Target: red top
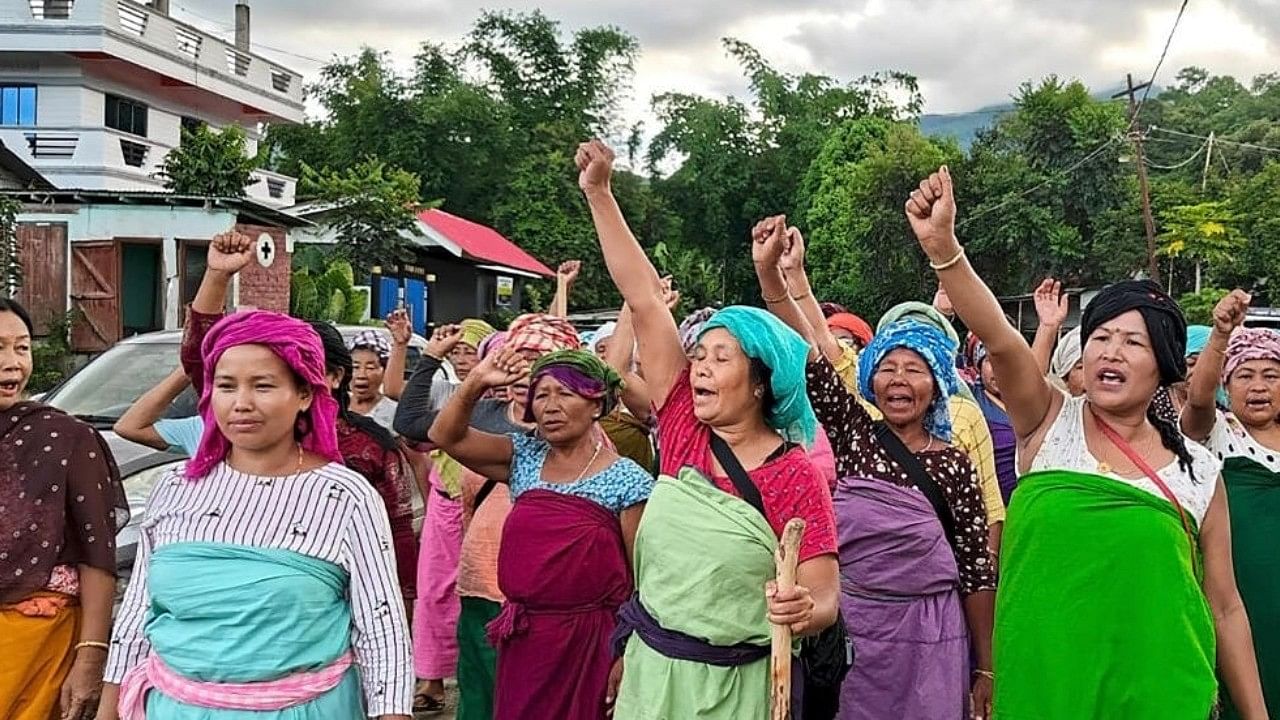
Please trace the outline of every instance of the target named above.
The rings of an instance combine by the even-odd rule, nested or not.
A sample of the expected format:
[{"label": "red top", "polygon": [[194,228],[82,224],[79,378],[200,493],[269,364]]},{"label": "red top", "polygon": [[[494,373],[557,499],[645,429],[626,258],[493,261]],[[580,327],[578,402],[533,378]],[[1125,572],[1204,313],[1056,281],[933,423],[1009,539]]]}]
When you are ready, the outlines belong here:
[{"label": "red top", "polygon": [[[793,447],[782,455],[747,473],[760,492],[766,513],[766,520],[779,537],[789,519],[799,517],[806,521],[806,526],[798,557],[801,562],[820,555],[837,553],[837,540],[831,495],[826,483],[801,447]],[[710,428],[695,417],[693,406],[693,396],[689,372],[686,368],[673,386],[664,405],[658,412],[658,426],[660,469],[662,474],[674,476],[684,467],[690,467],[710,478],[719,489],[739,497],[730,478],[713,474],[714,463],[710,445]]]}]

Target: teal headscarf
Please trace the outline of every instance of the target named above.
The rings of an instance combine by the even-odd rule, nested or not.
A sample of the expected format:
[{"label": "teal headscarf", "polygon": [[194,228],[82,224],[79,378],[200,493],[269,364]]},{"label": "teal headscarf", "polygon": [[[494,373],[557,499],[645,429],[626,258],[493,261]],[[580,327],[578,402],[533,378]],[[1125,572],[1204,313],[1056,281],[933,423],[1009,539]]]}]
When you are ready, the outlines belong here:
[{"label": "teal headscarf", "polygon": [[[877,326],[877,335],[890,325],[905,320],[911,320],[932,326],[944,333],[958,349],[960,345],[959,334],[951,323],[941,312],[931,305],[917,301],[908,301],[895,306],[882,316]],[[967,383],[961,382],[955,394],[976,402],[973,393]],[[954,351],[949,361],[954,369],[956,359]]]},{"label": "teal headscarf", "polygon": [[810,346],[802,337],[771,314],[758,308],[743,306],[730,306],[716,312],[699,330],[699,338],[714,328],[723,328],[733,335],[749,358],[758,359],[770,369],[770,387],[774,404],[766,410],[766,422],[780,432],[790,441],[812,445],[816,435],[817,420],[807,394],[806,381],[806,368]]},{"label": "teal headscarf", "polygon": [[1211,327],[1203,325],[1190,325],[1187,329],[1187,339],[1185,355],[1189,358],[1193,355],[1197,355],[1201,353],[1207,345],[1212,331]]},{"label": "teal headscarf", "polygon": [[906,348],[920,355],[928,366],[934,379],[935,393],[924,419],[925,428],[933,435],[947,442],[952,441],[952,427],[947,399],[964,385],[954,367],[954,358],[957,351],[956,344],[934,325],[910,319],[896,322],[880,328],[861,356],[859,368],[859,388],[863,397],[873,404],[877,402],[872,383],[872,379],[884,357],[897,348]]}]

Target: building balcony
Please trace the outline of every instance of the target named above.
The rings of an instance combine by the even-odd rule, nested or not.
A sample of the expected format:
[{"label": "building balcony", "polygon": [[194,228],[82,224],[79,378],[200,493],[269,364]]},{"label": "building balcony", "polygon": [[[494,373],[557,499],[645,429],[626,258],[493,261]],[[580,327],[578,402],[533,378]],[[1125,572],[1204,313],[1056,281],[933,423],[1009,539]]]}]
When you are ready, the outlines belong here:
[{"label": "building balcony", "polygon": [[242,104],[245,116],[263,121],[280,120],[300,123],[304,118],[302,77],[297,73],[252,52],[242,52],[233,44],[132,0],[0,0],[0,52],[62,52],[86,60],[117,59],[159,74],[174,85],[195,87]]}]

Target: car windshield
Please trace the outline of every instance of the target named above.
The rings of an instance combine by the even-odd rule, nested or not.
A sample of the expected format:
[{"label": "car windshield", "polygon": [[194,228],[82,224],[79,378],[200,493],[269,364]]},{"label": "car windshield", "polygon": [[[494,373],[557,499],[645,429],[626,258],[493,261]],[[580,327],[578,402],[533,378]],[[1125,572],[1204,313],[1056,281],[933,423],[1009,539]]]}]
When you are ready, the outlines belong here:
[{"label": "car windshield", "polygon": [[[116,420],[144,393],[157,385],[179,365],[179,344],[172,343],[121,343],[96,358],[44,399],[47,403],[72,415],[110,421]],[[172,404],[166,417],[185,417],[195,414],[195,395],[189,388]]]}]

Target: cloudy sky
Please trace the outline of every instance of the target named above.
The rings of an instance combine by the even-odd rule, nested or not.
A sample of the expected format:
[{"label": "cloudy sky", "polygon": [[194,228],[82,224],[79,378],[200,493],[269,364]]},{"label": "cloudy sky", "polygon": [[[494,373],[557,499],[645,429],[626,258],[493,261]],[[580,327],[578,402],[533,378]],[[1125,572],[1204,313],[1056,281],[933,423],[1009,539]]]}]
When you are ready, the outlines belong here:
[{"label": "cloudy sky", "polygon": [[[568,29],[605,24],[617,25],[635,35],[643,46],[627,114],[643,119],[650,95],[667,90],[743,96],[746,89],[739,71],[725,56],[717,40],[730,36],[751,42],[780,68],[851,78],[880,69],[902,69],[919,77],[928,112],[957,112],[1005,100],[1020,82],[1050,73],[1081,79],[1099,90],[1117,85],[1128,71],[1143,79],[1150,74],[1176,14],[1179,0],[564,0],[475,2],[466,0],[253,0],[253,41],[303,58],[258,47],[258,51],[314,78],[321,59],[356,51],[363,44],[390,51],[397,61],[407,63],[423,40],[457,43],[482,8],[540,9]],[[1160,77],[1168,83],[1179,68],[1192,64],[1244,79],[1261,72],[1280,71],[1280,9],[1280,0],[1191,0]],[[174,15],[212,32],[231,27],[234,0],[172,0]]]}]

